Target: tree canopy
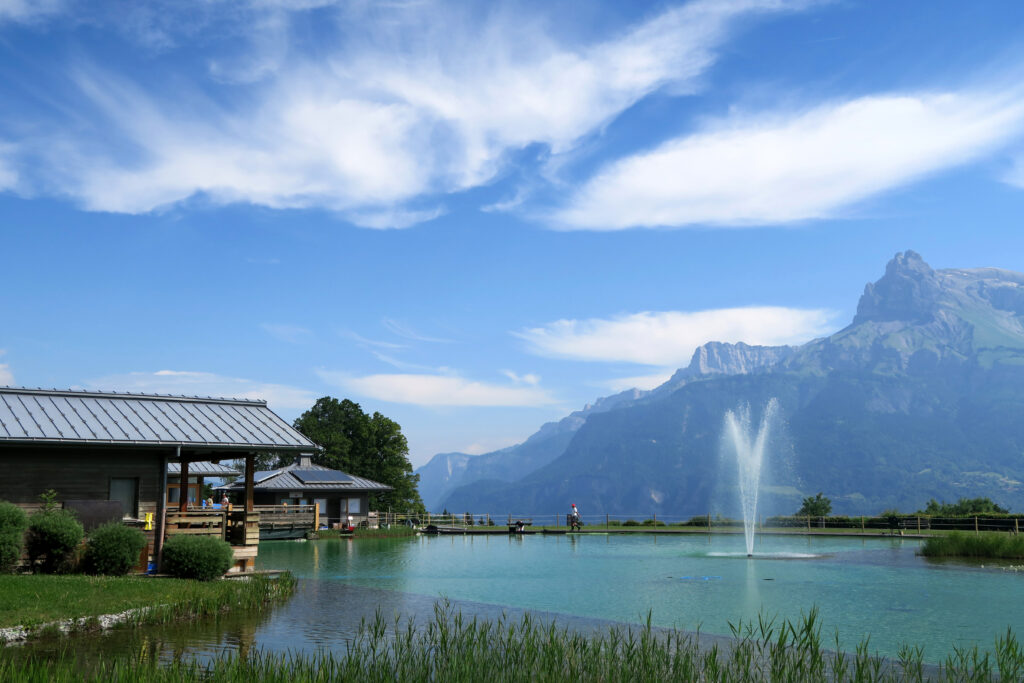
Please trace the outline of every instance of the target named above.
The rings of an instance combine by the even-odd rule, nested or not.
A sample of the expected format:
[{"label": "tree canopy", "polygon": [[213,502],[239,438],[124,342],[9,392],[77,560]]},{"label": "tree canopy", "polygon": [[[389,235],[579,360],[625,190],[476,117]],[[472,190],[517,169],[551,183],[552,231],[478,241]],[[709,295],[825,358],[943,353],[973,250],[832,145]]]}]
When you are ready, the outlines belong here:
[{"label": "tree canopy", "polygon": [[408,444],[399,424],[378,412],[368,416],[358,404],[348,399],[341,400],[331,397],[322,397],[293,423],[294,428],[306,436],[320,447],[313,457],[313,463],[377,481],[392,487],[391,491],[371,495],[371,506],[381,509],[409,510],[422,511],[424,507],[417,488],[420,475],[414,474],[408,458]]},{"label": "tree canopy", "polygon": [[925,508],[919,514],[942,516],[968,516],[978,514],[1007,514],[1009,510],[1000,506],[987,497],[972,498],[961,498],[955,503],[939,502],[931,498]]},{"label": "tree canopy", "polygon": [[829,515],[832,509],[831,500],[823,495],[822,491],[811,497],[807,497],[803,499],[803,504],[796,516],[807,516],[820,517]]}]

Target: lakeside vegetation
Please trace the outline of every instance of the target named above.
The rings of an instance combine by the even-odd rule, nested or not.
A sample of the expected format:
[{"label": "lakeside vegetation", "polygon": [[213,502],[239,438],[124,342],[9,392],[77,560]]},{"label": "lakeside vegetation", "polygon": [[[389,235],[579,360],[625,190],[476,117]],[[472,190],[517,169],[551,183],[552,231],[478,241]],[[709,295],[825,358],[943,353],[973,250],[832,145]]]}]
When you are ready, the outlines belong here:
[{"label": "lakeside vegetation", "polygon": [[1011,631],[995,639],[991,653],[974,647],[957,650],[937,666],[926,665],[922,646],[903,645],[896,658],[885,660],[872,654],[868,639],[844,653],[837,638],[825,639],[816,609],[796,622],[761,619],[732,626],[732,641],[688,632],[656,629],[649,625],[612,629],[587,636],[526,615],[517,620],[503,617],[495,621],[467,618],[446,604],[437,604],[433,619],[419,627],[398,617],[389,622],[379,611],[374,619],[366,620],[344,652],[291,653],[251,652],[247,657],[227,655],[203,662],[177,658],[166,666],[142,657],[107,658],[84,670],[71,655],[54,661],[46,658],[0,658],[0,680],[41,681],[166,681],[201,680],[213,683],[232,681],[331,681],[335,680],[400,681],[615,681],[849,681],[972,681],[1019,680],[1024,673],[1024,651]]},{"label": "lakeside vegetation", "polygon": [[214,581],[200,581],[168,578],[67,575],[0,575],[0,627],[24,626],[30,629],[58,621],[73,619],[86,619],[133,610],[142,610],[132,619],[137,623],[155,623],[208,616],[235,609],[249,609],[287,598],[294,593],[296,582],[290,573],[285,572],[277,580],[255,575],[251,578]]},{"label": "lakeside vegetation", "polygon": [[1024,536],[990,532],[977,534],[967,534],[960,532],[950,532],[949,534],[927,538],[919,554],[929,557],[961,557],[985,559],[1024,559]]}]

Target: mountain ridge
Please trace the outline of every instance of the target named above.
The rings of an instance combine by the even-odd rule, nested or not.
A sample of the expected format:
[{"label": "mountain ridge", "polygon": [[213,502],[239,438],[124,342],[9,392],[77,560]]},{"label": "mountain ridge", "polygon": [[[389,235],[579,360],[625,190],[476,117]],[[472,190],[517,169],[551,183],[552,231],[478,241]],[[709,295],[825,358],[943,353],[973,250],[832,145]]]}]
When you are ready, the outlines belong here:
[{"label": "mountain ridge", "polygon": [[485,504],[522,512],[565,508],[565,498],[587,502],[588,510],[627,513],[634,507],[660,514],[699,512],[715,506],[722,480],[718,452],[723,412],[744,401],[758,406],[777,393],[788,418],[789,447],[797,476],[776,483],[778,506],[798,504],[799,494],[823,490],[834,499],[837,512],[876,513],[884,507],[921,505],[929,497],[954,499],[960,495],[985,495],[1024,507],[1024,428],[1018,426],[1024,394],[1024,274],[993,268],[933,270],[915,251],[896,254],[880,279],[865,286],[852,323],[835,333],[797,347],[756,347],[710,343],[699,347],[690,363],[662,386],[608,410],[588,416],[559,455],[513,482],[455,488],[444,502],[451,509],[478,509]]}]

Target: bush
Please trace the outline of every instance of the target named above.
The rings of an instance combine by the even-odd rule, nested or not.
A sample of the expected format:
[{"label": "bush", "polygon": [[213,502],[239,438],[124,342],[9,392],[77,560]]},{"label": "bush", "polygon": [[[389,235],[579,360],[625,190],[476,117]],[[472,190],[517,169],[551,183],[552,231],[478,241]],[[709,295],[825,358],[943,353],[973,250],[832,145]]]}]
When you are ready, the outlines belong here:
[{"label": "bush", "polygon": [[26,548],[31,565],[46,573],[66,573],[74,570],[74,552],[80,544],[84,536],[83,526],[70,511],[57,508],[41,510],[30,516],[26,541]]},{"label": "bush", "polygon": [[207,536],[199,536],[177,535],[170,538],[164,543],[162,566],[161,570],[176,577],[208,581],[220,577],[229,570],[233,562],[233,552],[230,544],[218,538]]},{"label": "bush", "polygon": [[624,522],[623,522],[622,526],[640,526],[640,522],[637,521],[633,519],[628,519]]},{"label": "bush", "polygon": [[28,524],[28,518],[22,509],[9,502],[0,502],[0,573],[8,573],[16,567],[21,556],[24,534]]},{"label": "bush", "polygon": [[84,566],[87,573],[118,576],[124,576],[135,567],[139,560],[141,551],[146,545],[146,537],[140,530],[126,526],[118,522],[110,522],[95,529],[89,536],[84,557]]}]

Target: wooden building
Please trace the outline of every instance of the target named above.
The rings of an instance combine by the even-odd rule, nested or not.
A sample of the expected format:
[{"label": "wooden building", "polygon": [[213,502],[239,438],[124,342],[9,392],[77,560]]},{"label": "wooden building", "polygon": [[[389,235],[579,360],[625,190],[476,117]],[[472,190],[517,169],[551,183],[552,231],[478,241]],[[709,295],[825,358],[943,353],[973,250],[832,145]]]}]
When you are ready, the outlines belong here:
[{"label": "wooden building", "polygon": [[[355,525],[372,525],[376,522],[369,509],[369,496],[373,493],[391,490],[390,486],[368,479],[313,464],[309,454],[301,454],[297,463],[273,470],[257,472],[254,476],[254,502],[259,507],[278,506],[278,513],[286,512],[286,506],[297,507],[315,505],[320,526],[329,526],[350,521]],[[244,483],[237,481],[218,489],[228,492],[232,497],[241,491]],[[269,524],[260,532],[266,539],[274,536]]]},{"label": "wooden building", "polygon": [[[177,533],[218,535],[235,546],[236,566],[243,570],[252,567],[258,544],[258,514],[253,509],[254,455],[261,452],[309,452],[315,445],[270,410],[264,401],[133,394],[10,388],[0,388],[0,498],[31,511],[39,506],[42,492],[56,490],[58,503],[74,509],[116,508],[126,522],[146,529],[152,558],[158,563],[165,537]],[[231,511],[189,511],[187,495],[172,507],[168,505],[168,468],[171,463],[178,464],[180,481],[190,482],[189,466],[195,462],[213,463],[238,459],[246,461],[240,505]]]}]

